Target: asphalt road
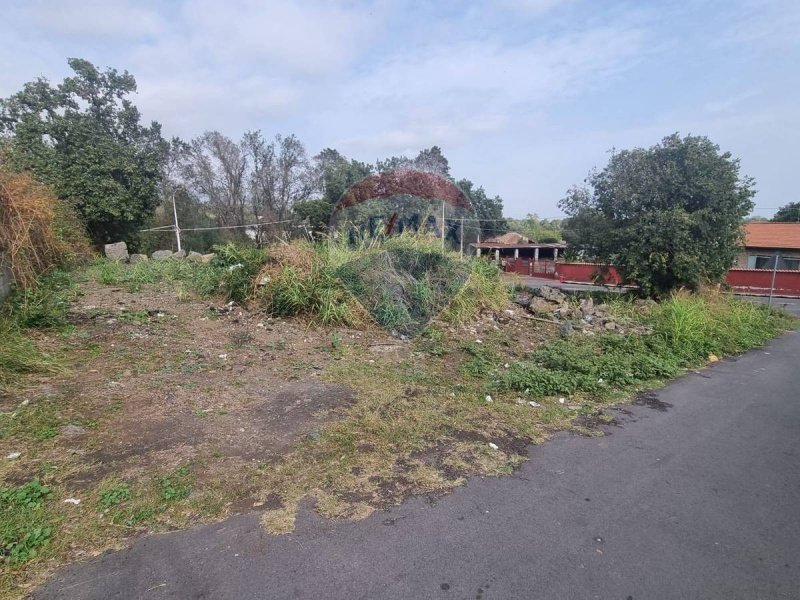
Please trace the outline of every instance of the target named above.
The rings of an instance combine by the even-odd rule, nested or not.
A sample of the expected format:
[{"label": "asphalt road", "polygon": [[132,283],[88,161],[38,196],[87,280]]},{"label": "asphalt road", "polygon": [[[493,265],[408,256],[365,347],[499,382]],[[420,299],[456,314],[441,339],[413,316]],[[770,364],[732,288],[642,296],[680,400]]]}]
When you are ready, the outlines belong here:
[{"label": "asphalt road", "polygon": [[685,376],[636,405],[615,412],[619,421],[605,437],[581,437],[563,434],[530,451],[531,460],[511,477],[476,479],[436,502],[419,498],[360,522],[332,522],[305,511],[293,535],[274,537],[260,531],[257,514],[187,531],[143,538],[128,549],[65,568],[34,594],[35,599],[70,598],[347,599],[630,599],[800,599],[800,334],[791,332],[767,347]]}]

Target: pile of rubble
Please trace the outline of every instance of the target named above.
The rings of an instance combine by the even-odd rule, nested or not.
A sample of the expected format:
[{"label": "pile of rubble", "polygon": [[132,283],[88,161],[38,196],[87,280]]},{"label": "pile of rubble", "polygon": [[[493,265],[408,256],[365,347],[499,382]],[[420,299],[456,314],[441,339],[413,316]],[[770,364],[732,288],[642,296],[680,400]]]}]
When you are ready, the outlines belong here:
[{"label": "pile of rubble", "polygon": [[168,250],[159,250],[152,253],[149,258],[144,254],[129,254],[127,246],[125,242],[119,242],[111,244],[106,244],[104,248],[105,256],[110,259],[122,262],[127,262],[134,263],[148,260],[185,259],[206,263],[215,257],[215,253],[203,254],[193,251],[187,252],[182,250],[175,252]]},{"label": "pile of rubble", "polygon": [[[560,325],[561,336],[569,336],[576,330],[588,335],[604,332],[631,333],[645,335],[652,333],[652,329],[637,323],[627,323],[614,315],[607,304],[595,304],[592,296],[571,298],[559,290],[546,286],[539,288],[518,292],[514,298],[514,302],[525,309],[535,318]],[[649,311],[654,301],[637,300],[636,305],[643,314]]]}]

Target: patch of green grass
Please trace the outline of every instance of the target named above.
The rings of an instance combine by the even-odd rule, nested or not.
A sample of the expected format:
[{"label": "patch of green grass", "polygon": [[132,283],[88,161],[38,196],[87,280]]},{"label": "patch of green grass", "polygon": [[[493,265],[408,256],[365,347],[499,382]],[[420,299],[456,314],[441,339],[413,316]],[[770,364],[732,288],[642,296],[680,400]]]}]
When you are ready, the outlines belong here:
[{"label": "patch of green grass", "polygon": [[39,350],[30,338],[25,336],[23,331],[14,323],[10,319],[0,316],[0,368],[0,394],[10,389],[24,374],[33,373],[57,373],[63,370],[62,362],[52,355]]},{"label": "patch of green grass", "polygon": [[266,259],[266,251],[252,246],[229,243],[214,248],[215,256],[209,264],[183,259],[150,260],[138,262],[131,265],[105,259],[99,259],[87,270],[88,276],[103,284],[125,287],[131,293],[137,292],[145,285],[166,282],[177,282],[181,284],[177,289],[178,299],[185,302],[188,298],[188,289],[203,297],[218,295],[230,300],[242,303],[249,299],[253,290],[252,280]]},{"label": "patch of green grass", "polygon": [[42,275],[38,278],[35,286],[22,289],[16,289],[3,305],[2,313],[21,328],[59,328],[67,325],[67,312],[70,300],[75,293],[75,283],[70,273],[64,271],[56,270]]},{"label": "patch of green grass", "polygon": [[603,395],[613,389],[626,390],[645,385],[652,385],[675,376],[683,369],[704,364],[711,354],[721,356],[739,353],[762,344],[779,333],[789,323],[777,313],[764,306],[713,293],[701,294],[677,293],[645,314],[634,315],[628,311],[629,317],[653,328],[653,335],[604,335],[556,340],[532,353],[528,360],[514,363],[495,383],[499,389],[526,393],[536,396],[582,393]]},{"label": "patch of green grass", "polygon": [[100,490],[98,503],[101,508],[108,509],[131,499],[131,491],[130,486],[126,483],[122,482],[117,485]]},{"label": "patch of green grass", "polygon": [[10,566],[26,562],[38,556],[50,542],[54,529],[51,517],[45,505],[51,496],[51,490],[35,479],[21,486],[0,488],[0,564],[5,563]]},{"label": "patch of green grass", "polygon": [[150,318],[148,311],[144,310],[126,311],[122,311],[117,314],[117,319],[126,323],[139,324],[143,324],[148,322]]}]

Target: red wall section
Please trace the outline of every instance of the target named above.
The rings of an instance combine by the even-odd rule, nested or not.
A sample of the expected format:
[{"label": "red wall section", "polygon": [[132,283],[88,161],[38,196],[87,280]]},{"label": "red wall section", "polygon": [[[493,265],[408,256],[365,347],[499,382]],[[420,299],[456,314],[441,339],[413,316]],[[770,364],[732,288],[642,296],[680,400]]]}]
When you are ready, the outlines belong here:
[{"label": "red wall section", "polygon": [[[556,264],[556,276],[563,281],[569,282],[588,283],[594,283],[598,274],[603,272],[603,265],[591,263],[562,263],[560,262]],[[604,274],[603,281],[605,284],[615,285],[621,284],[622,280],[619,274],[613,266],[608,266]]]},{"label": "red wall section", "polygon": [[[769,295],[773,274],[772,270],[758,269],[730,269],[726,276],[726,281],[737,293],[748,293],[756,295]],[[780,270],[775,273],[774,295],[800,297],[800,271],[785,271]]]}]

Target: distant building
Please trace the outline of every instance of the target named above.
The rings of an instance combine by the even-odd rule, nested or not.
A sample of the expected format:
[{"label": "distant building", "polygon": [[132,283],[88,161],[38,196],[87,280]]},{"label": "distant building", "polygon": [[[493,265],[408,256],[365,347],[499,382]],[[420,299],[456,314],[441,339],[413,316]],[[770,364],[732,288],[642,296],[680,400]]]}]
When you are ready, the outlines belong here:
[{"label": "distant building", "polygon": [[566,243],[538,243],[516,232],[509,232],[502,235],[490,238],[483,241],[470,244],[476,251],[477,255],[487,255],[496,260],[512,258],[532,260],[536,261],[543,260],[557,260],[559,253],[566,248]]},{"label": "distant building", "polygon": [[753,222],[745,224],[746,241],[744,251],[739,255],[736,267],[750,269],[773,269],[775,257],[778,256],[777,269],[782,270],[800,270],[800,223],[770,222]]}]

